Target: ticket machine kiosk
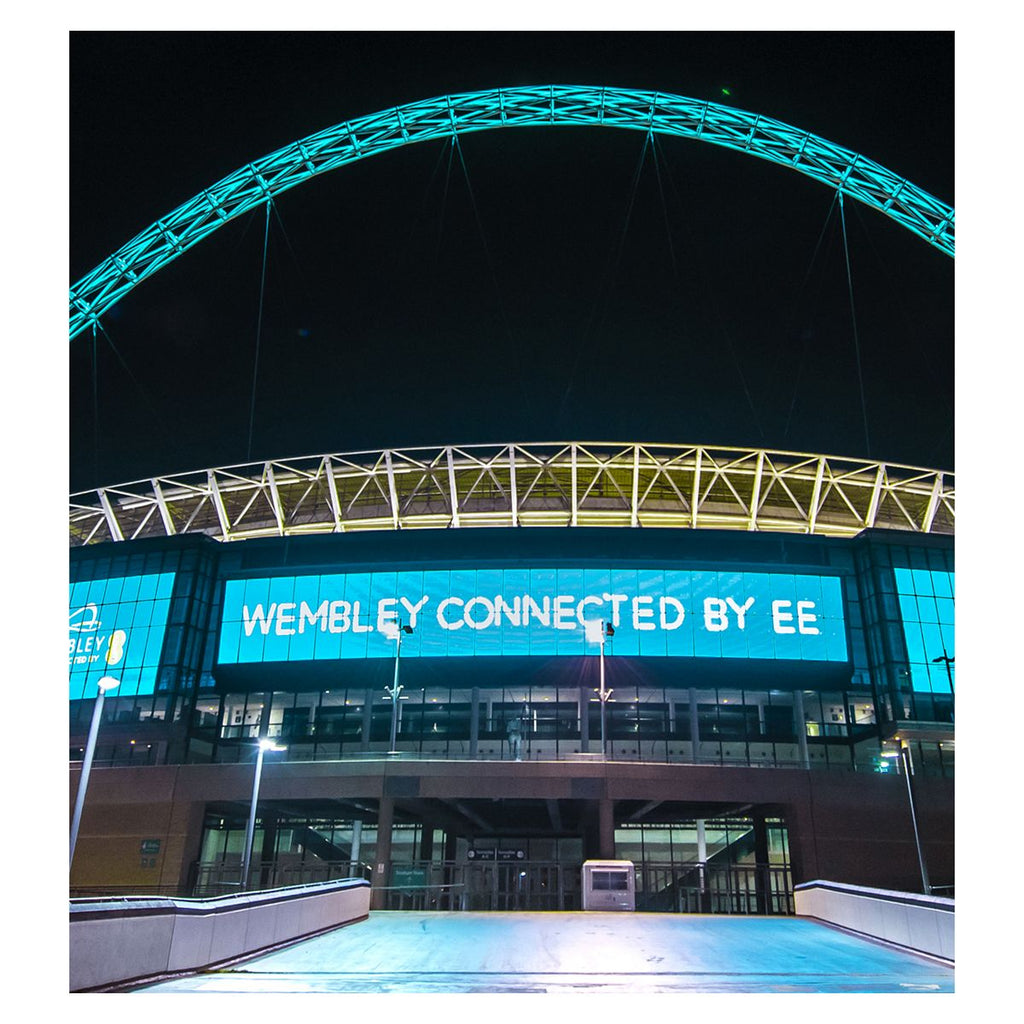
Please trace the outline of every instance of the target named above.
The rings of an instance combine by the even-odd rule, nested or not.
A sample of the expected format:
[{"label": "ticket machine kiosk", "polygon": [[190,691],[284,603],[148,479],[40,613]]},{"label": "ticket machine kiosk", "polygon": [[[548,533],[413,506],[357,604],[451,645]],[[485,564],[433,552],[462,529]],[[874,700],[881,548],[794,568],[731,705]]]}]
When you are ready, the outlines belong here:
[{"label": "ticket machine kiosk", "polygon": [[635,911],[635,870],[633,862],[613,860],[591,860],[584,863],[582,869],[582,910],[607,911]]}]

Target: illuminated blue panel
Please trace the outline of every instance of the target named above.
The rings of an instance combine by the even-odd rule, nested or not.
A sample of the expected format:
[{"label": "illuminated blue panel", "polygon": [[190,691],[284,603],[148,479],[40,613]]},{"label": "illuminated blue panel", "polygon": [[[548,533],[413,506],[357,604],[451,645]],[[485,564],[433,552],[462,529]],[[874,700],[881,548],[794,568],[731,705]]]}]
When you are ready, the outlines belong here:
[{"label": "illuminated blue panel", "polygon": [[496,599],[503,591],[502,571],[498,569],[482,569],[477,571],[475,590],[478,597],[469,599],[466,608],[466,616],[467,622],[479,627],[474,630],[475,648],[476,655],[491,656],[501,655],[503,643],[502,630],[494,627],[496,608]]},{"label": "illuminated blue panel", "polygon": [[955,573],[935,570],[894,568],[894,573],[913,690],[920,692],[931,692],[945,695],[950,693],[950,675],[955,675],[955,665],[950,665],[949,675],[944,663],[935,659],[955,656],[954,607]]},{"label": "illuminated blue panel", "polygon": [[597,654],[597,644],[586,639],[586,622],[607,622],[615,628],[608,652],[619,655],[745,658],[844,662],[848,659],[841,583],[837,577],[704,570],[539,568],[479,569],[459,568],[448,570],[343,574],[226,582],[218,659],[223,664],[255,662],[393,657],[396,641],[387,634],[398,619],[414,629],[401,637],[404,657],[533,656]]},{"label": "illuminated blue panel", "polygon": [[523,612],[523,595],[530,592],[530,570],[525,568],[502,570],[503,582],[500,596],[498,626],[502,635],[502,653],[507,655],[522,656],[529,654],[529,631],[521,628]]},{"label": "illuminated blue panel", "polygon": [[[174,572],[76,583],[69,586],[69,696],[71,700],[96,697],[97,680],[110,675],[121,682],[111,695],[126,696],[153,694],[169,612]],[[240,624],[233,632],[231,623],[225,622],[221,640],[221,660],[236,660],[241,634]],[[235,604],[242,595],[237,584],[233,584]]]}]

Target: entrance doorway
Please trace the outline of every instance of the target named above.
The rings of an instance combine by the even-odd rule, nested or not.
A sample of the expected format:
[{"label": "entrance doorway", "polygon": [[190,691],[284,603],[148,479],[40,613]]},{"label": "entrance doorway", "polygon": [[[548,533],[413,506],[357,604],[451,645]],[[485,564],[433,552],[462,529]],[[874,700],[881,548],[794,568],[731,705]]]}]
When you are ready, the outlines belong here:
[{"label": "entrance doorway", "polygon": [[[309,807],[310,814],[302,816],[300,802],[261,805],[255,827],[253,869],[247,887],[264,889],[356,875],[372,879],[378,909],[422,911],[580,911],[582,863],[595,856],[632,861],[636,867],[636,907],[639,912],[780,915],[794,913],[787,826],[777,811],[771,817],[753,807],[729,808],[667,802],[616,801],[611,821],[599,814],[597,800],[464,799],[449,801],[395,801],[393,819],[385,842],[378,834],[377,810],[368,799],[347,815],[326,814],[327,806]],[[208,811],[194,895],[213,895],[221,891],[240,891],[239,863],[246,822],[246,808],[222,806]]]}]

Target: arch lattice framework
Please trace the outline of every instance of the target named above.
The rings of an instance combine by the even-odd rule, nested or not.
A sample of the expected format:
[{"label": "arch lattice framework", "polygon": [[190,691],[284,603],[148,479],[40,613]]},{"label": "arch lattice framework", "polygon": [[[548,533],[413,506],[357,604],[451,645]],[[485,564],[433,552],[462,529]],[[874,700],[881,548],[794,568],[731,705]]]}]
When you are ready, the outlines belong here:
[{"label": "arch lattice framework", "polygon": [[431,98],[347,121],[293,143],[243,167],[185,203],[135,237],[71,287],[69,305],[70,337],[75,338],[136,286],[224,224],[315,175],[407,144],[492,129],[522,126],[604,126],[689,138],[747,153],[800,172],[888,216],[950,256],[954,255],[955,210],[867,157],[766,116],[676,95],[608,87],[550,85],[499,89]]},{"label": "arch lattice framework", "polygon": [[321,455],[165,476],[72,495],[69,512],[71,546],[200,532],[221,541],[240,541],[260,537],[426,528],[521,527],[640,527],[758,531],[849,537],[869,528],[952,535],[955,531],[955,481],[952,473],[856,459],[756,449],[653,444],[553,443],[452,446]]}]

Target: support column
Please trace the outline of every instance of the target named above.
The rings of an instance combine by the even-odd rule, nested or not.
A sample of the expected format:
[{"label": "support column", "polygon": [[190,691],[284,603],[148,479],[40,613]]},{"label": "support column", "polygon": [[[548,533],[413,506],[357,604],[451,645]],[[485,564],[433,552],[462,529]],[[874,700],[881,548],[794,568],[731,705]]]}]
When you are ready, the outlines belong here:
[{"label": "support column", "polygon": [[275,883],[273,878],[276,868],[275,848],[277,843],[278,817],[271,812],[261,812],[260,816],[263,826],[263,832],[259,858],[257,865],[259,869],[258,874],[260,888],[272,888]]},{"label": "support column", "polygon": [[803,767],[808,768],[810,767],[807,739],[807,732],[803,696],[803,690],[794,690],[794,727],[796,732],[800,761]]},{"label": "support column", "polygon": [[578,711],[580,738],[580,751],[585,753],[589,751],[589,700],[590,690],[585,687],[581,687],[579,691],[578,702]]},{"label": "support column", "polygon": [[697,705],[697,692],[695,688],[689,688],[688,692],[689,708],[689,727],[690,739],[692,747],[692,759],[694,763],[698,763],[700,742],[698,708]]},{"label": "support column", "polygon": [[762,814],[755,814],[753,821],[754,828],[755,892],[756,914],[763,915],[768,913],[770,889],[769,866],[769,853],[767,829],[765,818]]},{"label": "support column", "polygon": [[705,823],[705,819],[696,819],[697,843],[697,858],[700,865],[699,870],[700,890],[698,896],[700,913],[711,913],[710,898],[710,881],[707,866],[707,851]]},{"label": "support column", "polygon": [[364,699],[360,741],[360,749],[367,752],[370,748],[370,740],[372,721],[373,695],[373,691],[368,689],[364,694]]},{"label": "support column", "polygon": [[614,828],[614,812],[613,801],[608,798],[601,798],[598,803],[598,830],[599,856],[603,859],[614,859],[615,855]]},{"label": "support column", "polygon": [[418,860],[430,862],[433,858],[433,839],[434,827],[432,823],[424,821],[421,825]]},{"label": "support column", "polygon": [[361,836],[363,823],[361,819],[355,819],[353,822],[353,835],[350,853],[350,874],[359,870],[358,866],[361,849]]},{"label": "support column", "polygon": [[391,836],[393,820],[394,805],[393,798],[382,796],[379,801],[377,824],[377,839],[371,881],[371,909],[385,909],[387,893],[382,889],[389,883],[391,852]]},{"label": "support column", "polygon": [[480,692],[479,687],[473,687],[471,691],[471,709],[470,728],[469,751],[471,757],[478,756],[479,730]]}]

